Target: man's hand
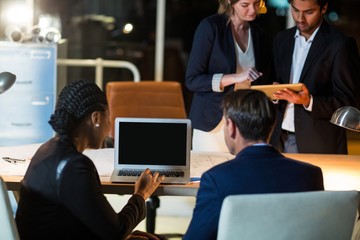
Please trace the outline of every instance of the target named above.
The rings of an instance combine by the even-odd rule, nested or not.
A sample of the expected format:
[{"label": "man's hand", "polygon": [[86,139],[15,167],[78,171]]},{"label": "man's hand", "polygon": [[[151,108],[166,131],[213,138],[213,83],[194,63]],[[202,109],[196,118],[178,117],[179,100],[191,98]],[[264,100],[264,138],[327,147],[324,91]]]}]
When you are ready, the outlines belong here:
[{"label": "man's hand", "polygon": [[308,107],[310,103],[310,95],[306,86],[303,84],[300,92],[296,92],[287,88],[285,88],[282,90],[276,91],[273,95],[275,99],[283,100],[287,100],[289,102],[296,104],[301,104],[306,107]]},{"label": "man's hand", "polygon": [[143,197],[144,199],[145,200],[150,197],[153,193],[158,187],[159,185],[165,178],[164,176],[159,176],[159,172],[155,172],[153,175],[150,170],[150,169],[147,168],[140,176],[136,182],[135,185],[135,191],[134,193],[139,195]]}]

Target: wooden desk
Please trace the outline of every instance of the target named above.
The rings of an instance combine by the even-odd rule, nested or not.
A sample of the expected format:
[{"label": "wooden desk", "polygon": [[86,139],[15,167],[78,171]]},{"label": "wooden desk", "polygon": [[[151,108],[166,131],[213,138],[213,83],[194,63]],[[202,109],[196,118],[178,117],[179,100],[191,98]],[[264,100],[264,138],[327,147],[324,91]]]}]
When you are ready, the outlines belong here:
[{"label": "wooden desk", "polygon": [[325,190],[355,190],[360,191],[360,155],[341,155],[319,154],[284,154],[291,158],[310,163],[318,166],[322,169],[324,181]]},{"label": "wooden desk", "polygon": [[[313,164],[318,166],[322,169],[324,181],[325,190],[355,190],[360,191],[360,155],[352,155],[308,154],[284,154],[288,157]],[[195,196],[199,187],[199,182],[192,183],[189,183],[185,185],[161,185],[154,195],[161,196],[165,195],[174,196]],[[132,193],[133,188],[133,184],[115,184],[110,182],[102,181],[103,188],[105,193],[110,193],[121,194]],[[233,157],[228,154],[223,154],[228,158]],[[205,166],[206,170],[211,167],[210,163],[208,167]],[[217,163],[224,162],[222,161],[218,161]]]},{"label": "wooden desk", "polygon": [[[153,195],[158,196],[196,196],[197,191],[199,187],[199,183],[197,182],[195,183],[190,183],[182,185],[178,184],[174,185],[173,184],[169,185],[163,185],[165,184],[160,185]],[[123,184],[107,182],[102,182],[102,185],[104,193],[113,194],[132,194],[134,191],[134,184]]]},{"label": "wooden desk", "polygon": [[[360,155],[335,155],[313,154],[284,154],[288,157],[313,164],[322,168],[324,180],[324,185],[326,190],[355,190],[360,191]],[[192,164],[192,168],[198,167],[197,173],[205,171],[214,165],[218,164],[232,158],[231,154],[213,153],[192,153],[192,161],[197,162]],[[181,185],[161,185],[154,194],[158,196],[195,196],[199,187],[199,183],[197,182]],[[111,194],[132,194],[134,190],[134,184],[123,184],[110,182],[108,176],[100,176],[104,193]],[[9,190],[16,191],[20,190],[20,182],[23,176],[2,175],[0,169],[0,174],[6,183]],[[209,160],[203,161],[206,163],[199,163],[205,155],[208,156],[217,156],[208,161]]]},{"label": "wooden desk", "polygon": [[[308,154],[286,154],[288,157],[313,164],[322,168],[324,180],[324,185],[326,190],[355,190],[360,191],[360,155],[330,155]],[[99,172],[104,194],[132,194],[134,190],[134,184],[127,184],[113,183],[109,181],[110,171],[112,167],[113,160],[111,150],[92,150],[90,154]],[[227,153],[199,153],[193,152],[191,158],[191,176],[199,176],[205,171],[215,165],[235,157]],[[199,186],[199,182],[195,182],[182,185],[160,185],[154,194],[156,196],[196,196]],[[15,191],[19,191],[20,187],[20,182],[23,176],[19,175],[15,176],[7,174],[1,174],[3,169],[0,169],[0,174],[6,183],[9,190]],[[146,230],[153,233],[155,228],[156,209],[158,206],[156,203],[153,207],[151,203],[148,206]],[[110,165],[104,170],[102,165],[106,164]],[[6,153],[13,154],[12,149]],[[99,155],[101,160],[96,160]],[[17,155],[8,155],[12,157]],[[0,154],[2,153],[0,147]]]},{"label": "wooden desk", "polygon": [[[195,183],[190,183],[182,185],[163,185],[165,184],[160,185],[158,189],[155,191],[154,195],[159,196],[196,196],[197,191],[199,187],[199,182],[193,182]],[[103,192],[106,194],[117,194],[121,195],[128,194],[133,194],[134,190],[134,184],[130,184],[116,183],[109,182],[108,177],[100,177],[102,182]],[[2,177],[7,186],[8,190],[13,191],[20,191],[20,182],[23,177],[21,176],[14,176],[2,175]]]},{"label": "wooden desk", "polygon": [[[6,183],[8,190],[15,191],[20,191],[20,183],[26,171],[29,161],[26,161],[26,164],[20,164],[16,165],[6,162],[1,159],[3,157],[10,157],[22,159],[30,159],[41,144],[32,144],[28,145],[5,147],[0,147],[0,175]],[[114,165],[114,149],[100,149],[98,150],[85,150],[84,154],[88,155],[93,161],[99,173],[103,188],[103,192],[107,194],[132,194],[134,190],[134,184],[129,184],[111,183],[109,179]],[[156,190],[155,195],[160,196],[166,195],[169,196],[196,196],[199,185],[198,183],[191,183],[183,185],[162,185]]]}]

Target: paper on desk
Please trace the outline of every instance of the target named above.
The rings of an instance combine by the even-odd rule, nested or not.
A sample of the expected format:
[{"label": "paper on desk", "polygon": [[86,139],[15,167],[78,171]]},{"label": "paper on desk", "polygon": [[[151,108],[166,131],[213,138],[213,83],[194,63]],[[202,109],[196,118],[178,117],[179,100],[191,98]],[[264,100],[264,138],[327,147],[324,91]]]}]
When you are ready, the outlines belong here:
[{"label": "paper on desk", "polygon": [[222,152],[201,152],[193,151],[191,152],[190,165],[191,165],[190,170],[190,174],[191,178],[200,178],[203,173],[208,170],[214,166],[232,159],[236,156],[231,155],[233,154]]},{"label": "paper on desk", "polygon": [[[0,175],[6,175],[23,176],[25,173],[29,165],[31,158],[42,144],[28,144],[30,145],[25,145],[6,147],[0,147]],[[110,176],[112,171],[114,167],[114,148],[105,149],[95,149],[97,150],[88,149],[84,151],[84,154],[88,156],[94,163],[97,169],[100,176]],[[2,157],[8,157],[20,159],[24,159],[27,161],[24,163],[10,163],[3,160],[2,161]]]},{"label": "paper on desk", "polygon": [[[29,145],[26,145],[10,147],[0,147],[0,157],[10,157],[24,159],[29,160],[25,163],[16,163],[18,164],[9,163],[0,159],[0,175],[24,175],[29,164],[29,161],[41,144],[33,144]],[[234,158],[234,156],[229,153],[215,152],[195,152],[191,152],[190,165],[191,170],[190,175],[192,177],[199,178],[206,171],[216,165],[226,161]],[[84,154],[88,156],[94,163],[100,176],[106,177],[110,176],[114,168],[114,148],[106,148],[104,149],[88,149],[84,151]]]},{"label": "paper on desk", "polygon": [[99,175],[102,176],[110,176],[114,168],[114,148],[104,148],[102,149],[88,149],[83,152],[86,155],[93,161],[97,169]]},{"label": "paper on desk", "polygon": [[[32,144],[16,146],[2,147],[0,147],[0,175],[6,175],[23,176],[28,168],[29,164],[31,158],[40,146],[42,144],[38,143],[40,144]],[[3,157],[7,157],[19,159],[26,159],[25,163],[20,162],[16,163],[11,163],[7,162],[2,159]]]}]

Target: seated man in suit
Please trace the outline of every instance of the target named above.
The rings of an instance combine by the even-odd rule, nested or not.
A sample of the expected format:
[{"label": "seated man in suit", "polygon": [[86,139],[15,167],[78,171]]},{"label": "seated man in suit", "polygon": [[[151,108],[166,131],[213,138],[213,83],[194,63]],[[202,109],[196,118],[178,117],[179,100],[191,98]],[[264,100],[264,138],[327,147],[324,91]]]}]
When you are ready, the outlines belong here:
[{"label": "seated man in suit", "polygon": [[224,135],[229,152],[237,156],[232,160],[218,165],[209,170],[202,175],[192,219],[184,238],[193,240],[200,239],[216,239],[217,235],[218,223],[222,203],[225,196],[239,194],[277,193],[324,190],[321,168],[310,164],[287,158],[267,143],[274,127],[276,112],[273,103],[267,98],[263,92],[248,89],[235,91],[226,95],[223,102],[223,110],[225,121]]}]

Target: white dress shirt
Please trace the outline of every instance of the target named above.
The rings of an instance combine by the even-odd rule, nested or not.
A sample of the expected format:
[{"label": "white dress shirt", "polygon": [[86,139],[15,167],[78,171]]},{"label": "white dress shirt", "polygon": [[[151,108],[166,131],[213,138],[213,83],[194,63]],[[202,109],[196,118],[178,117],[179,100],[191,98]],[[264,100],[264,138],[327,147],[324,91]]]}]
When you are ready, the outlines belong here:
[{"label": "white dress shirt", "polygon": [[[307,41],[305,37],[300,35],[299,31],[297,30],[294,37],[295,39],[295,43],[294,50],[292,58],[292,64],[290,76],[290,83],[298,83],[302,72],[305,61],[314,38],[319,29],[318,27]],[[288,103],[285,112],[282,124],[282,129],[292,132],[295,132],[294,117],[294,103]],[[310,104],[305,110],[312,111],[312,105],[313,101],[311,96]]]}]

